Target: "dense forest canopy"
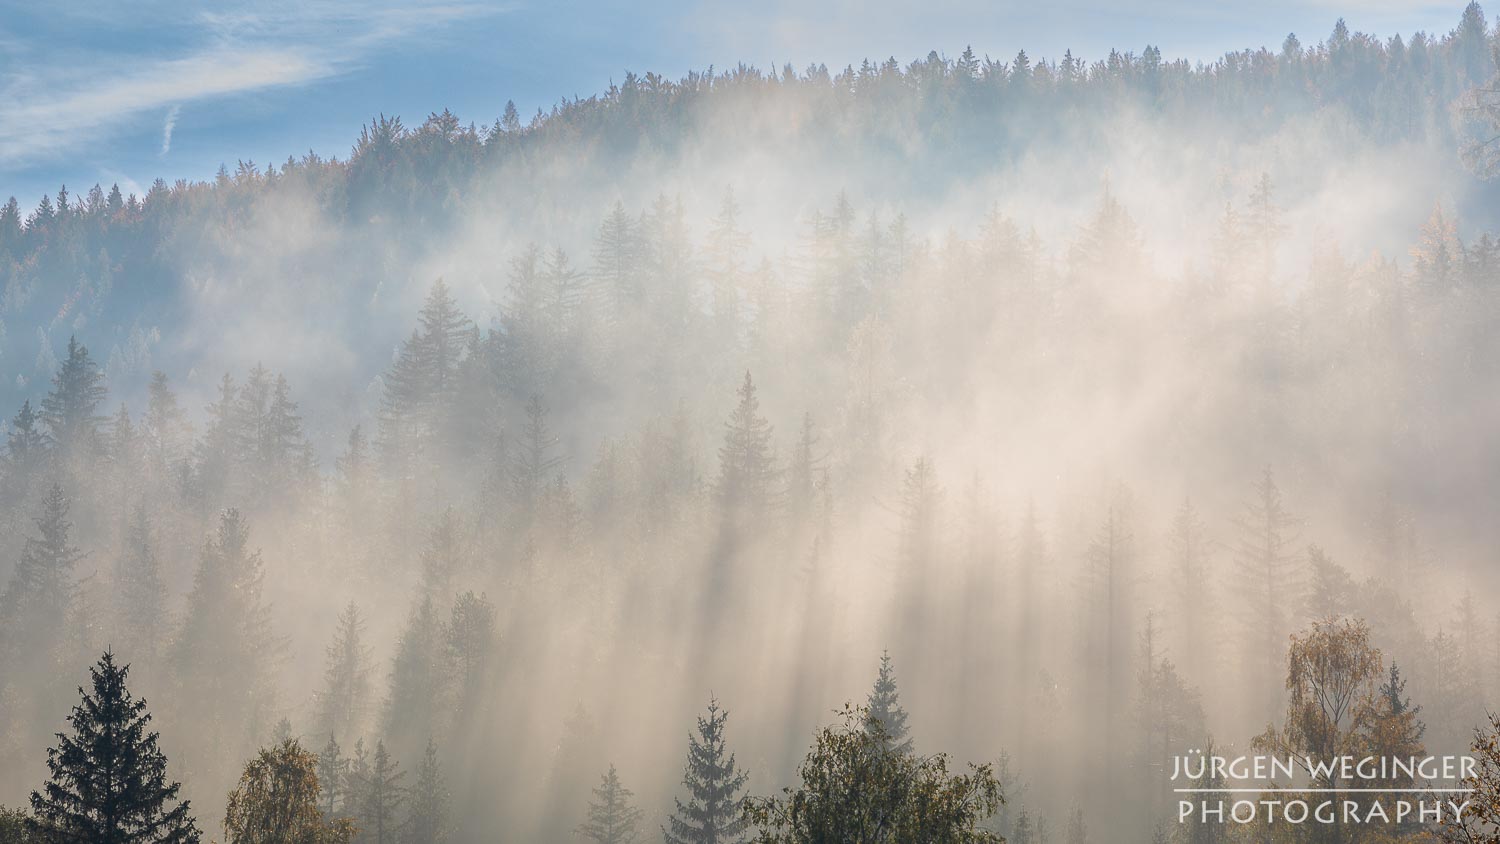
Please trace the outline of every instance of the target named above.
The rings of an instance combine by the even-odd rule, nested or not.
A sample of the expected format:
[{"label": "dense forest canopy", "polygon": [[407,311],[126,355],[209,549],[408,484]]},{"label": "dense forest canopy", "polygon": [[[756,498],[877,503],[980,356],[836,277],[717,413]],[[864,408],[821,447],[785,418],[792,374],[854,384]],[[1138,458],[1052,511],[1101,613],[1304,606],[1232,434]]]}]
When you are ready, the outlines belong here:
[{"label": "dense forest canopy", "polygon": [[[1500,242],[1492,236],[1497,32],[1472,3],[1449,34],[1376,37],[1349,30],[1191,65],[1151,47],[1094,60],[976,55],[767,72],[744,66],[669,80],[648,73],[524,120],[512,107],[483,128],[443,111],[414,126],[382,114],[362,129],[348,158],[238,164],[208,183],[158,181],[143,198],[100,187],[0,209],[0,396],[11,406],[0,494],[0,803],[18,807],[49,773],[47,753],[85,678],[135,732],[149,793],[187,800],[207,834],[260,842],[271,804],[309,841],[632,840],[705,841],[792,840],[844,817],[825,776],[892,778],[910,787],[882,811],[914,841],[949,821],[1036,843],[1048,828],[1082,844],[1090,819],[1145,842],[1170,819],[1165,759],[1192,748],[1292,747],[1303,718],[1286,703],[1321,648],[1359,655],[1360,721],[1338,735],[1353,744],[1459,753],[1500,694],[1494,571],[1500,321]],[[136,698],[153,704],[149,743]]]}]

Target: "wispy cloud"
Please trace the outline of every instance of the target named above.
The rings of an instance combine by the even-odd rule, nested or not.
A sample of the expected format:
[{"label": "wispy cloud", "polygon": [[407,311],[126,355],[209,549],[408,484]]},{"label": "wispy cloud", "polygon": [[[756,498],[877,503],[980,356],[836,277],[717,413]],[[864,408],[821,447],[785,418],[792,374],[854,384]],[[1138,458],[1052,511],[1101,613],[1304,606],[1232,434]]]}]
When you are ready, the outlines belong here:
[{"label": "wispy cloud", "polygon": [[[165,54],[97,53],[82,62],[56,67],[40,62],[0,63],[0,171],[72,153],[164,109],[169,109],[162,131],[161,155],[169,152],[176,119],[185,104],[314,83],[352,71],[375,50],[393,41],[418,37],[454,20],[494,11],[493,7],[454,5],[390,8],[345,2],[270,5],[270,11],[260,9],[185,16],[193,22],[175,50]],[[176,21],[185,17],[178,8]]]},{"label": "wispy cloud", "polygon": [[172,136],[181,109],[180,105],[173,105],[168,112],[163,128],[163,137],[160,155],[164,156],[170,152]]}]

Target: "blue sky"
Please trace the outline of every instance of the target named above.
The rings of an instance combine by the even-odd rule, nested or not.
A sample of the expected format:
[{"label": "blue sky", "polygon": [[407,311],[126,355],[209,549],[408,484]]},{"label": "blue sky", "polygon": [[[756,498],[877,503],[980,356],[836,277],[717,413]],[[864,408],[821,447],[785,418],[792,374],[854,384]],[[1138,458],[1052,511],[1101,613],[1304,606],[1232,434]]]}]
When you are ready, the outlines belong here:
[{"label": "blue sky", "polygon": [[1320,41],[1340,16],[1354,29],[1381,34],[1449,31],[1465,4],[1387,0],[1210,4],[1195,0],[1066,0],[1043,5],[1005,0],[864,0],[665,3],[651,0],[390,4],[380,0],[202,4],[168,0],[89,4],[40,4],[0,0],[0,196],[16,195],[27,209],[64,182],[77,194],[97,182],[139,192],[156,177],[208,179],[221,163],[281,161],[309,150],[345,157],[361,124],[382,111],[416,125],[431,111],[449,108],[466,121],[489,124],[512,98],[525,116],[561,98],[595,93],[630,70],[680,76],[689,70],[745,62],[763,67],[821,62],[837,68],[865,57],[910,60],[934,49],[951,57],[971,43],[977,53],[1007,59],[1024,47],[1032,57],[1059,57],[1065,48],[1092,60],[1114,47],[1139,52],[1147,43],[1159,45],[1166,56],[1209,60],[1231,48],[1278,44],[1291,31],[1308,44]]}]

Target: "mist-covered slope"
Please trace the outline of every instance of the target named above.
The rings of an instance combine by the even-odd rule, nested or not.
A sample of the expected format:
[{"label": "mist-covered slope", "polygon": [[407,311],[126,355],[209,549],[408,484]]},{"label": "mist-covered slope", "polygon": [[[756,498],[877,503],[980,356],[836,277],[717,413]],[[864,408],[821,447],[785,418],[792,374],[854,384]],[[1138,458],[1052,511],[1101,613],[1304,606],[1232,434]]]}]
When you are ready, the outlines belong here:
[{"label": "mist-covered slope", "polygon": [[[124,198],[105,190],[0,213],[3,402],[10,417],[0,509],[0,801],[14,806],[44,775],[45,750],[86,667],[112,645],[154,707],[172,769],[212,828],[246,759],[275,739],[387,750],[411,772],[432,748],[451,786],[454,840],[567,840],[605,766],[617,763],[654,826],[681,795],[683,737],[713,695],[734,713],[729,740],[760,795],[786,784],[813,731],[843,702],[864,700],[888,649],[918,748],[1004,764],[1012,809],[990,821],[1008,834],[1022,806],[1059,824],[1086,801],[1144,841],[1166,805],[1158,755],[1205,745],[1242,749],[1285,711],[1286,641],[1326,616],[1363,619],[1385,659],[1400,662],[1436,752],[1463,746],[1496,688],[1491,604],[1500,355],[1500,243],[1487,233],[1496,206],[1475,87],[1494,76],[1493,34],[1474,5],[1451,34],[1384,39],[1348,32],[1190,66],[1148,49],[1099,61],[957,58],[768,74],[741,67],[670,82],[648,75],[524,123],[513,111],[483,130],[440,112],[416,127],[382,116],[363,129],[348,160],[292,159]],[[888,665],[874,695],[895,707]]]}]

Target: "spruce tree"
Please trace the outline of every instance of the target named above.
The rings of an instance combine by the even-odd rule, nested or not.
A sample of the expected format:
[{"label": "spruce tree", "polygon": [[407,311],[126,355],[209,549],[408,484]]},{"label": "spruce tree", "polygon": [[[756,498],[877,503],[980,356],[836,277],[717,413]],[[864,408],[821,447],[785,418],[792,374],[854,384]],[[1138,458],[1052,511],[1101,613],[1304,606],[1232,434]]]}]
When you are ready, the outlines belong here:
[{"label": "spruce tree", "polygon": [[405,839],[408,844],[441,844],[448,839],[449,827],[449,794],[439,761],[435,743],[429,739],[424,753],[423,760],[418,770],[416,782],[409,794],[409,812],[406,823]]},{"label": "spruce tree", "polygon": [[495,609],[483,594],[467,591],[456,598],[450,614],[450,620],[444,630],[448,660],[453,672],[453,687],[457,695],[456,717],[461,724],[473,717],[483,695],[487,667],[492,655],[495,635]]},{"label": "spruce tree", "polygon": [[334,640],[327,648],[323,687],[318,700],[318,732],[328,732],[331,737],[343,736],[347,738],[362,728],[371,689],[369,678],[370,650],[364,643],[364,620],[356,603],[351,600],[340,614]]},{"label": "spruce tree", "polygon": [[270,690],[267,676],[278,641],[271,631],[268,605],[262,599],[263,564],[258,550],[250,550],[248,525],[237,510],[223,511],[216,531],[203,546],[173,658],[184,701],[180,717],[204,736],[202,763],[216,766],[223,761],[226,747],[235,756],[241,755],[260,730],[269,729]]},{"label": "spruce tree", "polygon": [[354,805],[357,830],[356,841],[371,844],[391,844],[399,839],[401,831],[402,807],[406,800],[405,788],[402,783],[405,773],[391,757],[382,741],[377,741],[375,751],[369,765],[354,781],[350,797]]},{"label": "spruce tree", "polygon": [[621,784],[615,767],[612,763],[602,777],[601,785],[593,789],[595,799],[589,803],[587,820],[577,828],[577,834],[596,844],[633,844],[638,838],[637,826],[643,813],[630,803],[633,793]]},{"label": "spruce tree", "polygon": [[868,699],[867,707],[870,721],[879,727],[885,749],[898,753],[910,753],[914,745],[908,735],[907,714],[901,705],[889,653],[885,652],[882,656],[878,675]]},{"label": "spruce tree", "polygon": [[4,594],[0,598],[0,626],[6,628],[8,644],[32,655],[47,653],[61,641],[63,620],[68,617],[76,594],[75,566],[84,556],[70,541],[71,522],[67,519],[71,503],[58,485],[52,485],[43,502],[41,516],[34,521],[41,536],[26,540],[19,560]]},{"label": "spruce tree", "polygon": [[30,797],[34,817],[29,824],[39,840],[57,840],[85,844],[192,843],[201,837],[187,801],[178,801],[180,784],[166,780],[166,758],[158,746],[158,734],[148,730],[151,719],[144,700],[135,699],[126,687],[129,666],[116,666],[112,653],[106,651],[91,672],[91,690],[79,689],[81,700],[69,717],[72,735],[57,734],[58,745],[48,750],[49,783]]},{"label": "spruce tree", "polygon": [[4,461],[6,487],[5,500],[15,502],[23,500],[32,482],[41,475],[46,461],[48,444],[46,435],[41,429],[40,416],[33,410],[30,400],[25,400],[6,433],[6,449]]},{"label": "spruce tree", "polygon": [[43,400],[40,407],[42,419],[52,440],[64,455],[74,455],[77,449],[92,448],[102,419],[97,412],[105,397],[104,375],[90,356],[86,347],[79,343],[75,337],[69,340],[67,356],[53,380],[53,389]]},{"label": "spruce tree", "polygon": [[720,469],[715,491],[725,514],[753,518],[761,514],[770,506],[775,475],[771,425],[759,413],[759,404],[751,374],[747,371],[738,392],[739,400],[727,423],[723,445],[719,449]]},{"label": "spruce tree", "polygon": [[125,538],[124,551],[116,566],[114,590],[116,630],[126,654],[136,659],[151,660],[156,654],[162,639],[166,610],[167,589],[162,579],[153,541],[151,525],[143,502],[137,505]]},{"label": "spruce tree", "polygon": [[1297,521],[1286,509],[1271,470],[1267,466],[1253,487],[1251,496],[1237,521],[1238,535],[1233,547],[1237,570],[1234,588],[1238,591],[1246,628],[1245,644],[1250,649],[1249,664],[1257,668],[1260,680],[1255,687],[1266,689],[1268,711],[1273,711],[1279,703],[1280,690],[1277,680],[1285,653],[1285,638],[1293,623],[1286,612],[1293,595],[1298,594],[1295,560],[1291,552],[1295,538],[1293,534]]},{"label": "spruce tree", "polygon": [[683,784],[687,791],[687,802],[675,799],[676,809],[663,831],[666,844],[728,844],[742,840],[745,824],[741,814],[742,790],[748,775],[736,767],[734,755],[727,752],[724,730],[728,712],[720,710],[716,700],[710,699],[706,717],[698,717],[697,735],[691,735]]},{"label": "spruce tree", "polygon": [[532,395],[526,407],[526,417],[512,462],[510,474],[519,530],[525,531],[531,528],[544,491],[552,475],[563,463],[563,456],[555,452],[559,440],[551,433],[547,422],[548,410],[538,395]]},{"label": "spruce tree", "polygon": [[413,604],[405,629],[398,640],[396,652],[391,664],[383,723],[386,735],[400,748],[408,748],[434,734],[441,718],[440,703],[446,691],[443,686],[443,646],[441,625],[431,596],[423,596]]},{"label": "spruce tree", "polygon": [[319,796],[320,809],[325,817],[334,817],[342,799],[347,800],[345,785],[350,761],[343,757],[341,748],[331,732],[329,738],[318,758],[316,770],[320,791]]}]

